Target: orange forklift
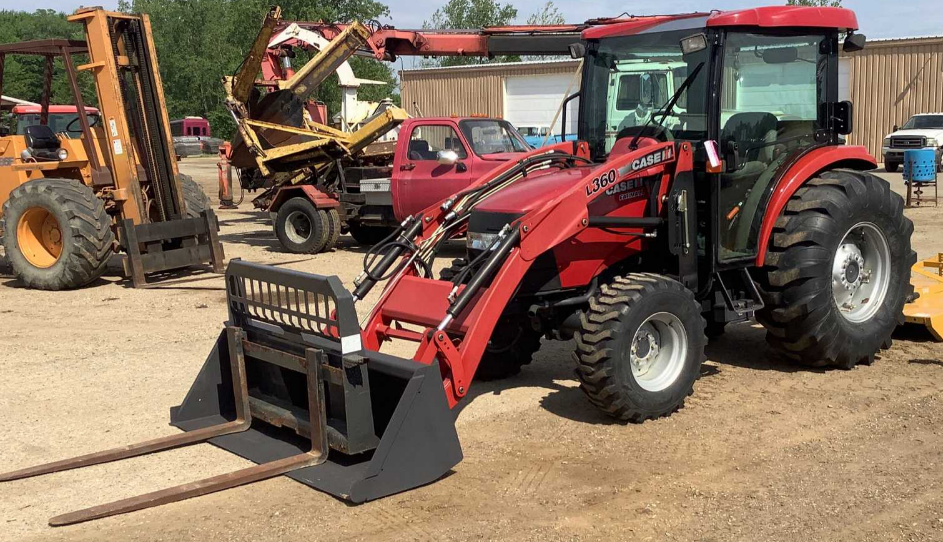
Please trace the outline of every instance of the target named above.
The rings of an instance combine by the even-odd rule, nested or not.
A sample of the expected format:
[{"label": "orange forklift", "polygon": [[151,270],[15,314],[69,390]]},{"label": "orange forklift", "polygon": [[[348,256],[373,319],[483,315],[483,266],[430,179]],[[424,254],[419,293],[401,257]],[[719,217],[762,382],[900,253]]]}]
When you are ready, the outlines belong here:
[{"label": "orange forklift", "polygon": [[[67,19],[84,26],[86,41],[53,39],[0,45],[0,90],[5,59],[11,55],[37,55],[45,58],[40,123],[26,127],[21,134],[0,133],[0,227],[5,254],[16,276],[28,287],[49,290],[79,288],[99,278],[113,253],[121,253],[124,271],[136,287],[146,285],[145,275],[209,263],[214,272],[222,272],[224,253],[218,237],[218,224],[205,193],[192,179],[178,171],[148,16],[83,8]],[[65,129],[57,134],[48,123],[55,58],[60,58],[73,95],[76,117]],[[94,79],[100,116],[89,116],[82,96],[77,73],[90,72]],[[87,57],[87,63],[76,65],[76,55]]]}]

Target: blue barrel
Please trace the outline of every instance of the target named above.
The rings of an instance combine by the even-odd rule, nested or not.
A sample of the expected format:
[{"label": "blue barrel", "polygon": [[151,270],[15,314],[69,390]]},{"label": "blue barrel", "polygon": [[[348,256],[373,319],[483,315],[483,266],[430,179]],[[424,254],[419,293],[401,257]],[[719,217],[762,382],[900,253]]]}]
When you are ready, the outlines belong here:
[{"label": "blue barrel", "polygon": [[936,162],[936,150],[928,147],[927,149],[911,150],[904,151],[903,170],[903,176],[904,180],[917,183],[924,182],[932,182],[936,180],[937,171]]}]

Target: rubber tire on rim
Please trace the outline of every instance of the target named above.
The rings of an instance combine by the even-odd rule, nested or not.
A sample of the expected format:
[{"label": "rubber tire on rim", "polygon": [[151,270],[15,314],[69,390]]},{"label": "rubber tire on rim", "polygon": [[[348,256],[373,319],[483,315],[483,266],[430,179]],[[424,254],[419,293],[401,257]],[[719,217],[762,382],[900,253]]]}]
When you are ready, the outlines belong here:
[{"label": "rubber tire on rim", "polygon": [[[875,175],[851,170],[835,170],[810,180],[794,194],[775,224],[764,267],[756,274],[766,308],[756,313],[757,320],[767,329],[767,342],[781,355],[799,364],[817,367],[831,366],[849,369],[860,363],[871,364],[878,349],[891,347],[891,332],[904,321],[902,307],[914,291],[909,279],[911,266],[916,262],[916,254],[911,248],[912,222],[903,215],[904,202],[900,196],[892,192],[888,183]],[[888,289],[880,309],[869,319],[860,323],[849,322],[841,314],[833,298],[831,283],[834,257],[847,232],[861,222],[873,223],[883,233],[890,250],[890,271]]]},{"label": "rubber tire on rim", "polygon": [[[327,214],[318,210],[307,198],[297,197],[288,200],[280,207],[276,215],[274,227],[277,237],[284,248],[290,252],[295,253],[314,254],[322,251],[328,240],[330,226],[328,222]],[[302,212],[310,221],[312,230],[310,235],[302,242],[291,241],[286,231],[287,218],[296,212]]]},{"label": "rubber tire on rim", "polygon": [[[79,288],[101,277],[113,249],[114,237],[111,227],[112,221],[106,212],[103,203],[89,187],[76,180],[66,179],[37,179],[23,184],[12,191],[9,198],[3,205],[3,215],[0,221],[5,251],[15,274],[27,287],[46,290],[58,290]],[[17,224],[25,211],[41,206],[54,216],[62,234],[63,244],[58,260],[48,268],[36,267],[27,260],[20,250],[16,238]]]},{"label": "rubber tire on rim", "polygon": [[[523,366],[531,363],[534,354],[539,350],[541,335],[530,327],[527,322],[519,319],[515,321],[501,318],[498,322],[476,370],[475,379],[483,381],[498,380],[519,374]],[[507,344],[506,338],[496,338],[496,334],[501,330],[509,330],[514,329],[514,339]],[[492,344],[495,340],[504,342],[506,344]]]},{"label": "rubber tire on rim", "polygon": [[210,208],[211,204],[209,199],[200,185],[193,180],[189,175],[181,174],[179,176],[182,193],[186,208],[186,218],[197,218],[205,210]]},{"label": "rubber tire on rim", "polygon": [[352,238],[359,244],[372,246],[381,241],[392,233],[392,229],[387,227],[373,226],[364,226],[358,223],[348,223],[349,232]]},{"label": "rubber tire on rim", "polygon": [[342,225],[338,211],[335,209],[329,209],[327,210],[320,210],[321,213],[325,213],[328,225],[328,233],[326,243],[322,250],[324,252],[332,250],[337,244],[340,234]]},{"label": "rubber tire on rim", "polygon": [[899,163],[891,162],[887,162],[886,160],[885,165],[885,171],[890,173],[894,173],[897,172],[900,165]]},{"label": "rubber tire on rim", "polygon": [[[590,401],[605,413],[620,420],[639,423],[669,415],[683,406],[685,400],[693,391],[693,385],[699,374],[707,341],[704,331],[706,325],[694,294],[677,281],[660,275],[641,273],[615,278],[607,284],[600,285],[600,289],[590,300],[589,309],[580,315],[581,328],[575,335],[576,349],[572,356],[577,365],[576,374]],[[643,389],[635,379],[630,366],[629,352],[636,333],[649,317],[659,313],[670,313],[680,320],[687,338],[687,352],[677,378],[663,390],[653,392]]]},{"label": "rubber tire on rim", "polygon": [[[447,281],[451,281],[468,265],[468,261],[462,257],[458,259],[453,259],[449,267],[443,268],[439,274],[439,280]],[[467,282],[470,278],[470,276],[466,276],[463,282]]]}]

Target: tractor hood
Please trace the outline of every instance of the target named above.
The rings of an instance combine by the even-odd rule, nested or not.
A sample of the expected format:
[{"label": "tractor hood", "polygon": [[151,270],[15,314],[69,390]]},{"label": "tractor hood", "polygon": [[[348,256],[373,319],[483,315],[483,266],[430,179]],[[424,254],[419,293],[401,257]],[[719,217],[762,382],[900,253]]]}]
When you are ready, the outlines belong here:
[{"label": "tractor hood", "polygon": [[577,167],[564,170],[547,170],[543,172],[531,173],[528,178],[517,182],[485,200],[475,207],[474,213],[497,213],[504,214],[513,213],[519,215],[525,214],[545,202],[558,196],[572,187],[592,171],[590,167]]}]

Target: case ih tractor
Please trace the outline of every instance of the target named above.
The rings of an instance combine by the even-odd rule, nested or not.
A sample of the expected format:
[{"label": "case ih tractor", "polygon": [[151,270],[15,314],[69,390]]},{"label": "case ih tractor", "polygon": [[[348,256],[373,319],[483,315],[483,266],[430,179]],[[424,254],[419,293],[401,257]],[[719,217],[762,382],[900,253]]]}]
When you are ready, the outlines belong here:
[{"label": "case ih tractor", "polygon": [[[2,479],[15,479],[206,440],[260,464],[241,471],[54,518],[52,524],[71,523],[168,502],[281,474],[355,503],[377,498],[437,480],[462,458],[450,408],[465,399],[475,379],[513,374],[532,359],[542,336],[573,340],[575,373],[591,403],[617,420],[638,422],[666,416],[681,408],[699,375],[708,335],[719,334],[725,324],[755,316],[766,328],[772,351],[802,365],[854,368],[888,346],[909,294],[912,223],[902,215],[903,203],[884,181],[866,171],[877,165],[862,147],[844,145],[841,136],[850,131],[851,104],[838,102],[838,50],[863,47],[854,12],[837,8],[773,7],[747,10],[597,21],[586,28],[571,52],[584,59],[578,141],[542,148],[497,168],[468,188],[406,219],[388,239],[374,247],[352,293],[338,279],[234,261],[226,273],[230,320],[182,404],[171,412],[171,422],[187,432],[129,447],[7,474]],[[641,125],[622,127],[614,140],[606,137],[614,123],[608,89],[624,61],[685,64],[683,79]],[[431,268],[444,242],[466,237],[468,254],[438,278]],[[361,326],[354,308],[384,279],[386,286]],[[416,351],[409,359],[380,352],[392,340],[413,342]]]}]

